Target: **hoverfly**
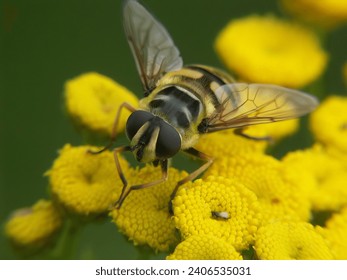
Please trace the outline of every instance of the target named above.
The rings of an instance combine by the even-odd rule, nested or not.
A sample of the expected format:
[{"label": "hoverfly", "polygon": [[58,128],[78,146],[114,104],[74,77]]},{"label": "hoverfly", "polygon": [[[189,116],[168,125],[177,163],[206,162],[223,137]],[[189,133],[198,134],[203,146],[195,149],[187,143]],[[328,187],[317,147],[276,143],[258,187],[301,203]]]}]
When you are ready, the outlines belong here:
[{"label": "hoverfly", "polygon": [[[237,83],[227,74],[217,69],[201,65],[192,65],[184,66],[180,53],[166,29],[140,4],[135,0],[125,0],[123,6],[123,21],[125,33],[135,60],[144,90],[144,98],[140,100],[139,108],[133,108],[129,103],[123,103],[120,107],[115,120],[114,131],[111,141],[116,137],[116,129],[121,111],[126,108],[132,112],[126,123],[126,134],[130,141],[130,145],[118,147],[114,151],[116,167],[123,184],[123,188],[120,197],[114,206],[119,209],[131,191],[146,188],[164,182],[168,177],[168,160],[181,150],[194,157],[206,162],[179,182],[171,195],[170,204],[179,186],[197,177],[209,167],[213,161],[211,157],[197,150],[193,147],[197,142],[201,134],[219,131],[231,128],[241,129],[246,126],[274,122],[298,117],[310,112],[317,106],[318,102],[313,96],[294,90],[274,85]],[[127,187],[127,181],[119,164],[118,153],[129,151],[133,153],[137,161],[161,166],[162,177],[157,180],[139,185]],[[109,146],[96,153],[106,150]]]}]

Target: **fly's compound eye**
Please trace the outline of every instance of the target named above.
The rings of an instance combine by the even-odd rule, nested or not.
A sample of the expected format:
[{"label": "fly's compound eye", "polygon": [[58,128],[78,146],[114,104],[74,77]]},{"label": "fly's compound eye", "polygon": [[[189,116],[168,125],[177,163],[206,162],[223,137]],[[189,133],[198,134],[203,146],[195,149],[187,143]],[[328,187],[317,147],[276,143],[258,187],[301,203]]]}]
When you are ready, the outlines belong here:
[{"label": "fly's compound eye", "polygon": [[146,111],[143,111],[140,110],[133,112],[129,117],[126,124],[126,133],[129,140],[131,140],[142,126],[147,122],[154,118],[154,116],[150,113]]},{"label": "fly's compound eye", "polygon": [[181,138],[177,130],[167,123],[163,121],[162,120],[156,146],[156,154],[157,158],[161,159],[165,159],[170,158],[173,156],[180,150],[181,146]]}]

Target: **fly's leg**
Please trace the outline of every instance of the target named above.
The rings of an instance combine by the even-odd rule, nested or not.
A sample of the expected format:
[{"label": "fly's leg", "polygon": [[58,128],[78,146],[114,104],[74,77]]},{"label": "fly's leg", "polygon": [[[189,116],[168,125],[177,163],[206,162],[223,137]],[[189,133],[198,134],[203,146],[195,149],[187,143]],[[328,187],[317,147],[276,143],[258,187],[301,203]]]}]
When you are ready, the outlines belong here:
[{"label": "fly's leg", "polygon": [[266,141],[271,142],[273,141],[272,137],[268,136],[260,137],[251,136],[247,134],[244,132],[244,128],[238,128],[234,130],[234,132],[235,134],[243,137],[247,139],[258,141]]},{"label": "fly's leg", "polygon": [[186,177],[181,180],[176,184],[175,188],[171,194],[169,204],[169,210],[170,214],[173,214],[172,201],[175,197],[179,187],[189,181],[193,180],[209,168],[209,167],[213,162],[213,158],[193,148],[189,148],[189,149],[183,151],[185,152],[193,157],[201,160],[206,161],[205,163]]},{"label": "fly's leg", "polygon": [[121,168],[118,157],[118,153],[125,151],[130,151],[133,149],[129,146],[123,146],[125,147],[120,147],[115,149],[114,152],[114,156],[117,169],[119,175],[123,183],[123,187],[121,193],[121,194],[118,200],[114,205],[114,208],[119,209],[126,198],[130,193],[132,191],[147,188],[161,183],[166,181],[168,177],[168,160],[164,160],[160,161],[162,176],[160,179],[150,182],[138,185],[130,186],[132,187],[127,188],[127,181]]},{"label": "fly's leg", "polygon": [[120,118],[122,110],[123,109],[127,109],[131,112],[134,112],[136,109],[130,104],[126,102],[125,102],[120,105],[116,115],[114,123],[112,129],[110,141],[105,147],[97,151],[89,150],[88,151],[89,153],[94,154],[98,154],[103,152],[107,150],[111,147],[115,140],[117,136],[117,130],[119,123]]}]

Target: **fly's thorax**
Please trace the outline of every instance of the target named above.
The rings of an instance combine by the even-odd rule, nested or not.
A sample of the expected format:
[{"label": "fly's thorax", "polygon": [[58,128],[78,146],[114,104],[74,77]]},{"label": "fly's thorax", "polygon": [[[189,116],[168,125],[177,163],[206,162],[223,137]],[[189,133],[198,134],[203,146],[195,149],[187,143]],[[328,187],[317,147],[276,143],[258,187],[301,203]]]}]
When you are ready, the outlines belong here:
[{"label": "fly's thorax", "polygon": [[144,163],[170,158],[176,154],[181,148],[181,137],[177,130],[160,117],[156,116],[149,112],[141,110],[137,110],[131,114],[127,121],[126,130],[127,137],[131,140],[131,148],[134,155],[139,162],[144,162]]},{"label": "fly's thorax", "polygon": [[218,80],[215,78],[217,78],[224,84],[228,84],[235,83],[236,81],[234,77],[222,70],[214,67],[204,65],[196,64],[194,65],[190,65],[186,67],[189,69],[200,69],[196,71],[205,71],[214,76],[213,80]]},{"label": "fly's thorax", "polygon": [[183,84],[187,82],[194,87],[198,84],[202,85],[206,89],[208,89],[211,82],[216,82],[220,85],[235,83],[237,81],[233,77],[224,71],[221,70],[214,67],[207,66],[205,65],[196,64],[192,65],[188,65],[181,69],[176,71],[172,71],[165,74],[157,83],[157,87],[161,87],[170,84]]},{"label": "fly's thorax", "polygon": [[205,118],[209,118],[220,104],[220,101],[216,94],[217,89],[226,84],[230,84],[235,82],[234,78],[225,72],[216,68],[203,65],[189,65],[179,70],[166,73],[157,83],[157,87],[152,91],[152,98],[155,96],[168,86],[175,86],[182,89],[185,93],[198,99],[201,103],[203,110],[200,111],[201,118],[197,120],[200,121]]}]

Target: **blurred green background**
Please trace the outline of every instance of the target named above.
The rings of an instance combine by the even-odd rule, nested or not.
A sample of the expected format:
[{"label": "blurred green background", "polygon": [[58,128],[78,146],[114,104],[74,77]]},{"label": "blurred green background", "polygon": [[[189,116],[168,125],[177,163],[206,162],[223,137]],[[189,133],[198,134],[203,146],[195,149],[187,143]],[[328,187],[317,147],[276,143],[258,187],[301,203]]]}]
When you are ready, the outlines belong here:
[{"label": "blurred green background", "polygon": [[[124,36],[121,23],[121,0],[35,0],[31,1],[19,0],[2,0],[1,5],[0,70],[0,221],[2,228],[11,211],[17,208],[30,206],[40,198],[47,197],[47,180],[42,174],[49,169],[57,154],[57,150],[67,143],[78,145],[83,143],[83,139],[75,130],[64,113],[62,94],[64,82],[84,72],[95,71],[113,78],[133,91],[140,97],[142,91],[133,59]],[[186,64],[197,63],[223,67],[213,49],[214,39],[220,29],[231,19],[255,13],[262,14],[272,13],[282,15],[276,0],[178,0],[170,1],[148,0],[143,2],[168,29],[180,49]],[[130,259],[140,257],[132,244],[126,243],[124,238],[109,221],[104,224],[91,224],[84,228],[77,245],[78,249],[75,258],[115,259]],[[347,59],[347,27],[343,26],[333,31],[329,36],[325,46],[331,56],[327,71],[323,77],[324,83],[329,92],[340,93],[346,92],[341,77],[341,66]],[[0,237],[0,259],[12,259],[16,257],[1,232]]]}]

